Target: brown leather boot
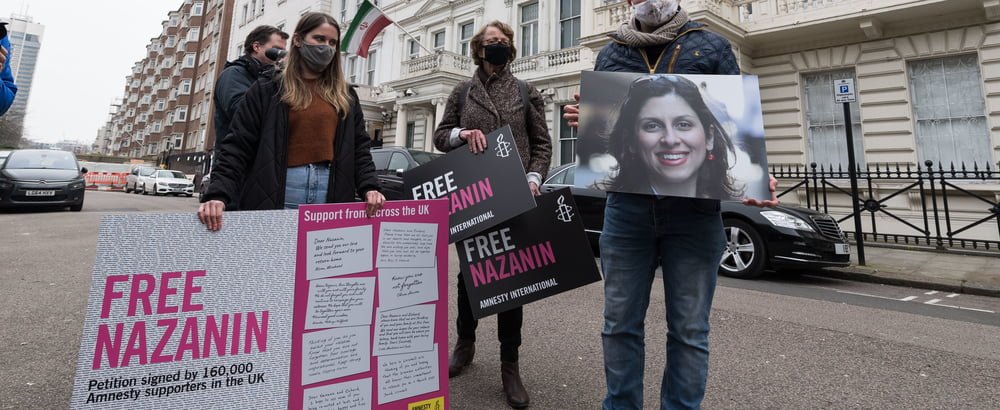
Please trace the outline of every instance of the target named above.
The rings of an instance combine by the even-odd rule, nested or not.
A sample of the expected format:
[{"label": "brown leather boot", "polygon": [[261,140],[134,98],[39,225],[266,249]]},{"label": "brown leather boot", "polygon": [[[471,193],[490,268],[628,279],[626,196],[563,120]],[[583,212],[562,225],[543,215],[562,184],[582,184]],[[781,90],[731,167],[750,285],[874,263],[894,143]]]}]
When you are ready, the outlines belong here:
[{"label": "brown leather boot", "polygon": [[527,391],[522,383],[517,362],[501,362],[501,375],[503,387],[507,402],[512,408],[519,409],[528,408],[530,400]]},{"label": "brown leather boot", "polygon": [[449,378],[457,376],[463,371],[464,367],[470,364],[474,358],[475,350],[475,345],[473,340],[459,339],[456,343],[451,357],[449,361]]}]

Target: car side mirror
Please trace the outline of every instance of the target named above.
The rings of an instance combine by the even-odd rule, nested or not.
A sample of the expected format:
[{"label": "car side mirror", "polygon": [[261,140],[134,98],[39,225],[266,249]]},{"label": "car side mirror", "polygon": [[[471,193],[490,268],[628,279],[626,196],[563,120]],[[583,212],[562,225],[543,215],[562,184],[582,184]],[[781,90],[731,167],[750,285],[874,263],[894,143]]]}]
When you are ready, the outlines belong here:
[{"label": "car side mirror", "polygon": [[86,174],[88,173],[88,169],[86,167],[82,167],[80,170],[81,174]]},{"label": "car side mirror", "polygon": [[400,168],[401,169],[397,169],[394,171],[396,176],[401,177],[403,177],[403,175],[405,171],[404,169]]}]

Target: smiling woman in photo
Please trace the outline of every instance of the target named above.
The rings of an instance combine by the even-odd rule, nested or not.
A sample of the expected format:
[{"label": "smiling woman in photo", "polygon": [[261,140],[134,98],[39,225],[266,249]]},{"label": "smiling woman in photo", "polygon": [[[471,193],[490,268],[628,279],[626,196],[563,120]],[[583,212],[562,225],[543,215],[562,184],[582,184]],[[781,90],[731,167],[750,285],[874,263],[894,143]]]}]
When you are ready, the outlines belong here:
[{"label": "smiling woman in photo", "polygon": [[653,75],[640,78],[633,82],[608,135],[610,153],[619,161],[615,177],[601,184],[611,191],[700,198],[731,199],[742,198],[743,192],[728,174],[731,154],[735,150],[729,137],[704,100],[696,84],[685,78],[675,75]]}]

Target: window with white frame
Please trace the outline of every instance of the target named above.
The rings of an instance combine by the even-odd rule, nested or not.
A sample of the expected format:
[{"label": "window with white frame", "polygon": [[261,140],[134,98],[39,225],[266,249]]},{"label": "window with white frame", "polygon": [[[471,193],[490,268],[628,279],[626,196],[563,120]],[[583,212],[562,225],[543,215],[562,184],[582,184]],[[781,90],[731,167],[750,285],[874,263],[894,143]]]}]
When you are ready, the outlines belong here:
[{"label": "window with white frame", "polygon": [[470,56],[469,49],[469,45],[471,40],[474,35],[474,22],[470,21],[465,23],[460,24],[459,29],[459,51],[461,55],[466,56]]},{"label": "window with white frame", "polygon": [[976,53],[935,59],[914,61],[908,64],[909,79],[916,130],[917,153],[920,162],[930,160],[947,168],[953,163],[957,167],[964,162],[970,169],[974,162],[982,167],[991,162],[990,126],[987,116],[979,62]]},{"label": "window with white frame", "polygon": [[538,53],[538,22],[539,2],[527,4],[520,6],[520,39],[521,43],[519,49],[521,56],[530,56]]},{"label": "window with white frame", "polygon": [[341,22],[345,22],[347,21],[346,16],[347,18],[347,0],[341,0],[340,5],[340,20]]},{"label": "window with white frame", "polygon": [[[834,103],[834,81],[844,79],[855,79],[854,69],[838,70],[803,74],[806,115],[806,125],[808,132],[808,145],[810,162],[814,162],[827,168],[840,166],[844,170],[848,169],[848,156],[845,123],[842,104]],[[855,155],[858,165],[865,165],[865,160],[859,107],[856,103],[851,105],[852,128]]]},{"label": "window with white frame", "polygon": [[173,134],[173,147],[176,149],[180,149],[182,146],[183,138],[183,134]]},{"label": "window with white frame", "polygon": [[578,45],[581,31],[581,0],[560,0],[560,48],[566,48],[573,47]]},{"label": "window with white frame", "polygon": [[241,16],[241,26],[246,24],[248,22],[249,6],[248,4],[244,4],[242,7]]},{"label": "window with white frame", "polygon": [[187,35],[186,40],[190,42],[197,42],[200,38],[200,28],[198,27],[191,27],[188,32]]},{"label": "window with white frame", "polygon": [[559,164],[565,164],[575,162],[577,137],[577,128],[569,126],[568,121],[564,119],[560,115],[560,132],[559,136],[560,150],[560,160]]},{"label": "window with white frame", "polygon": [[257,15],[262,15],[265,11],[265,0],[259,0],[259,5],[257,13]]},{"label": "window with white frame", "polygon": [[433,44],[433,49],[437,51],[444,50],[446,37],[445,36],[445,30],[441,30],[432,34]]},{"label": "window with white frame", "polygon": [[420,46],[419,44],[420,38],[419,36],[414,39],[410,39],[407,44],[408,56],[411,60],[420,56]]},{"label": "window with white frame", "polygon": [[162,123],[159,121],[157,121],[153,123],[152,131],[155,133],[161,132],[162,128]]},{"label": "window with white frame", "polygon": [[151,155],[156,153],[157,147],[158,144],[155,142],[153,142],[148,145],[148,150],[147,155]]},{"label": "window with white frame", "polygon": [[184,57],[183,64],[182,68],[193,68],[195,65],[195,57],[196,57],[195,53],[187,53]]},{"label": "window with white frame", "polygon": [[192,85],[191,79],[186,79],[181,82],[179,87],[180,89],[180,94],[189,94],[191,91],[191,83]]},{"label": "window with white frame", "polygon": [[255,19],[257,14],[256,12],[257,10],[257,4],[256,0],[251,0],[249,10],[250,8],[250,13],[248,17],[248,21],[251,21]]},{"label": "window with white frame", "polygon": [[377,50],[370,50],[368,54],[367,62],[367,71],[366,76],[365,83],[370,86],[375,86],[375,77],[377,65]]},{"label": "window with white frame", "polygon": [[176,114],[172,111],[170,112],[168,112],[166,118],[166,123],[169,124],[170,124],[174,123],[175,115]]},{"label": "window with white frame", "polygon": [[192,5],[191,14],[193,16],[200,16],[203,14],[204,8],[204,3],[202,2],[196,2]]},{"label": "window with white frame", "polygon": [[346,67],[348,82],[352,84],[357,84],[357,58],[358,57],[354,56],[347,57]]},{"label": "window with white frame", "polygon": [[176,36],[169,36],[167,37],[166,46],[168,48],[173,47],[177,44],[177,40]]},{"label": "window with white frame", "polygon": [[182,122],[187,120],[187,113],[188,107],[186,106],[181,106],[176,108],[175,122]]},{"label": "window with white frame", "polygon": [[172,27],[176,27],[179,23],[179,18],[176,16],[171,16],[170,20],[169,21],[169,26]]},{"label": "window with white frame", "polygon": [[163,111],[165,108],[166,104],[165,100],[161,99],[156,100],[155,109],[157,111]]}]

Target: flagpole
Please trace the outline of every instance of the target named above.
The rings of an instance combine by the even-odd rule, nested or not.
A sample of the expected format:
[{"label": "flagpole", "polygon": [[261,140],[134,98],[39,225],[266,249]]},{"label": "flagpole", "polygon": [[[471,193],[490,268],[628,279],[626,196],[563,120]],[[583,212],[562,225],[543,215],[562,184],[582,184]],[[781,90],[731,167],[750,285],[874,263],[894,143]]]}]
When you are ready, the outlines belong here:
[{"label": "flagpole", "polygon": [[[429,54],[435,54],[436,52],[431,50],[422,44],[415,36],[410,33],[404,28],[394,20],[390,19],[393,25],[399,28],[402,32],[408,36],[424,50]],[[387,17],[389,15],[377,5],[368,1],[373,7]]]}]

